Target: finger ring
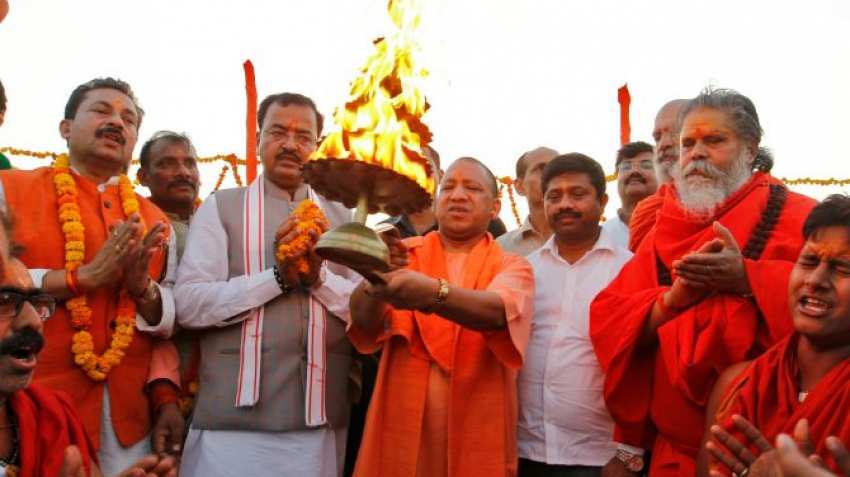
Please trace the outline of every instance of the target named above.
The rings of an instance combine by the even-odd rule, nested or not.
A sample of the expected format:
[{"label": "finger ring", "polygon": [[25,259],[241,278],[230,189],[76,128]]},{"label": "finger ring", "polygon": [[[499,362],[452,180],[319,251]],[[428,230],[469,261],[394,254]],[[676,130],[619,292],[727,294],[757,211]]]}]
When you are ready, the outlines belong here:
[{"label": "finger ring", "polygon": [[116,253],[120,253],[121,249],[120,246],[116,245],[114,245],[114,248]]}]

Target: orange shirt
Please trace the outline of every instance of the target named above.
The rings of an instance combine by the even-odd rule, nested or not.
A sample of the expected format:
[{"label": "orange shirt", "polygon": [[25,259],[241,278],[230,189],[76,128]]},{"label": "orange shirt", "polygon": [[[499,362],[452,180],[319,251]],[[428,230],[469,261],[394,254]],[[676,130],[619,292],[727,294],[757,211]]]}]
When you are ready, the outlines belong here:
[{"label": "orange shirt", "polygon": [[446,278],[454,285],[470,289],[494,291],[503,299],[508,324],[505,329],[492,332],[479,332],[463,328],[438,316],[402,310],[391,310],[387,317],[387,328],[379,335],[367,335],[354,324],[349,330],[349,337],[361,353],[383,349],[375,390],[354,476],[385,477],[452,476],[485,475],[489,477],[515,476],[517,469],[516,433],[517,415],[516,374],[522,362],[529,335],[533,304],[534,284],[531,267],[524,258],[504,253],[488,234],[469,254],[444,254],[438,232],[433,233],[407,240],[411,258],[410,268],[432,276]]},{"label": "orange shirt", "polygon": [[[119,442],[126,447],[135,444],[149,433],[151,422],[148,398],[145,391],[150,372],[154,339],[137,331],[121,363],[112,369],[105,382],[94,382],[74,363],[70,343],[74,332],[64,307],[60,306],[44,328],[46,345],[40,354],[33,382],[66,392],[71,398],[88,434],[98,449],[99,442],[104,385],[108,385],[111,401],[111,416]],[[22,260],[29,268],[64,269],[64,238],[57,217],[56,194],[51,167],[44,167],[32,171],[14,170],[0,172],[8,209],[16,219],[15,241],[25,248]],[[110,226],[125,219],[117,186],[106,186],[102,192],[94,182],[75,174],[78,191],[78,200],[86,232],[86,264],[92,260],[108,237]],[[118,301],[118,289],[99,289],[88,294],[88,302],[93,312],[91,329],[96,353],[102,353],[108,346]],[[163,213],[147,199],[137,196],[142,217],[149,226],[159,221],[168,222]],[[164,272],[165,254],[159,251],[151,260],[150,275],[159,279]]]}]

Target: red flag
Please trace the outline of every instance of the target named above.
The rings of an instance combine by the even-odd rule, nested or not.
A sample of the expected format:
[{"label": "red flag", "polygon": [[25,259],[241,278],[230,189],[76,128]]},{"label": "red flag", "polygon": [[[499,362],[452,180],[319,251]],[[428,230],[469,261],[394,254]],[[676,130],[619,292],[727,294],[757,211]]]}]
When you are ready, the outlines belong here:
[{"label": "red flag", "polygon": [[631,131],[629,111],[631,99],[627,84],[625,84],[618,89],[618,101],[620,105],[620,137],[621,145],[630,142],[630,135]]},{"label": "red flag", "polygon": [[250,60],[246,60],[243,65],[245,76],[246,104],[246,141],[247,183],[251,183],[257,175],[257,154],[256,150],[257,138],[257,96],[255,76],[253,66]]}]

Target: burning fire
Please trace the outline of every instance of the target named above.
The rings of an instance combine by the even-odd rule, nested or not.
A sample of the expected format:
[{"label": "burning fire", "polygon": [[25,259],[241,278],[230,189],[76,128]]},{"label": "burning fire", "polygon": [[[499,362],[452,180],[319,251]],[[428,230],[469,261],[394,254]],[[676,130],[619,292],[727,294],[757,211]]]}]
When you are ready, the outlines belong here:
[{"label": "burning fire", "polygon": [[361,74],[351,84],[350,99],[334,113],[335,128],[323,141],[311,158],[313,160],[330,158],[358,160],[389,169],[410,178],[432,195],[435,187],[430,165],[422,150],[431,140],[431,132],[421,119],[429,107],[420,86],[428,71],[416,65],[415,55],[419,48],[413,35],[421,19],[416,0],[390,0],[388,6],[389,15],[398,30],[388,37],[374,40],[375,51],[361,69]]}]

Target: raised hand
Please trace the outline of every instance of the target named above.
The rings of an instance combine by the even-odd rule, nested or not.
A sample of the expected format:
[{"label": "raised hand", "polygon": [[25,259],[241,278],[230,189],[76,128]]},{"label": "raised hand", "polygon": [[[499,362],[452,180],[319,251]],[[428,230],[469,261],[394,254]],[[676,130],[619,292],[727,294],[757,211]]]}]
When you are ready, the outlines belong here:
[{"label": "raised hand", "polygon": [[80,266],[78,273],[78,279],[80,287],[84,292],[110,286],[120,283],[123,277],[124,267],[128,255],[131,251],[130,246],[141,232],[140,220],[138,216],[131,216],[127,221],[116,224],[112,229],[108,238],[97,253],[95,257],[90,263]]},{"label": "raised hand", "polygon": [[390,266],[392,270],[402,268],[406,268],[409,263],[408,250],[407,246],[405,245],[397,228],[389,224],[381,224],[376,230],[380,238],[384,241],[388,248],[390,253]]},{"label": "raised hand", "polygon": [[[713,438],[706,443],[706,447],[714,461],[725,467],[735,474],[740,476],[748,473],[750,468],[761,455],[771,452],[773,448],[761,432],[751,423],[740,415],[733,415],[732,419],[734,427],[744,434],[748,442],[758,449],[758,454],[754,454],[747,446],[730,433],[718,425],[713,425],[710,430]],[[718,477],[724,475],[712,468],[710,475]]]},{"label": "raised hand", "polygon": [[136,297],[143,295],[149,284],[150,279],[149,272],[149,267],[150,261],[154,254],[165,246],[166,228],[166,224],[159,222],[152,227],[145,236],[135,239],[130,243],[128,253],[125,262],[125,288],[131,296]]},{"label": "raised hand", "polygon": [[708,242],[696,252],[690,253],[673,262],[673,271],[690,285],[721,293],[749,294],[751,290],[744,266],[743,256],[737,242],[728,229],[716,221],[713,226],[718,238]]}]

